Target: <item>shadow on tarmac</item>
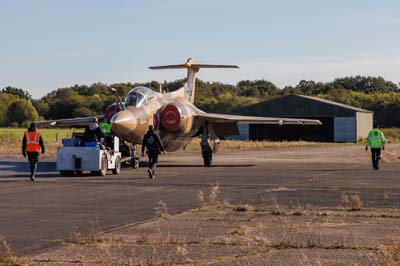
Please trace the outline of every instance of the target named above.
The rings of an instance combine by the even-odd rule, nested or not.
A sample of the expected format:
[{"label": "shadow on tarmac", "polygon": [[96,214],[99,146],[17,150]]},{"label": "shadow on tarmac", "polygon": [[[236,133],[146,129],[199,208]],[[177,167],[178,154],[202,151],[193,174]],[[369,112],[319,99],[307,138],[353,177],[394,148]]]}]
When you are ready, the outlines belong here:
[{"label": "shadow on tarmac", "polygon": [[[29,172],[29,165],[28,161],[0,161],[0,165],[1,171],[8,171],[18,173],[24,173]],[[56,163],[54,162],[41,162],[39,161],[37,170],[40,171],[48,172],[52,171],[56,171]]]},{"label": "shadow on tarmac", "polygon": [[[157,168],[175,168],[173,167],[180,168],[205,168],[232,167],[252,167],[257,166],[254,164],[219,164],[211,165],[210,167],[206,167],[202,164],[187,164],[183,165],[177,164],[166,164],[162,162],[157,164]],[[141,168],[147,168],[148,166],[148,162],[144,161],[140,161],[139,166]],[[123,168],[131,167],[131,165],[127,165]]]},{"label": "shadow on tarmac", "polygon": [[[206,167],[203,165],[195,164],[197,165],[191,164],[193,165],[167,165],[161,164],[156,166],[158,167],[156,168],[170,168],[174,167],[181,168],[190,168],[194,167],[203,168],[217,168],[222,167],[220,168],[227,167],[233,167],[231,168],[240,167],[253,167],[257,165],[245,164],[241,165],[229,164],[222,164],[212,165],[208,167]],[[147,163],[146,166],[147,168]]]},{"label": "shadow on tarmac", "polygon": [[[0,178],[29,178],[29,165],[28,161],[0,161]],[[61,178],[56,168],[56,162],[47,162],[49,161],[41,162],[39,160],[36,178]],[[157,168],[205,168],[202,164],[187,164],[183,165],[175,164],[164,164],[162,163],[157,165]],[[216,164],[206,168],[226,168],[247,167],[252,167],[257,166],[254,164]],[[63,176],[68,178],[91,177],[95,176],[90,173],[86,172],[80,175]],[[141,161],[139,167],[142,168],[147,168],[149,163],[145,161]],[[122,169],[127,169],[131,168],[131,164],[122,164]]]}]

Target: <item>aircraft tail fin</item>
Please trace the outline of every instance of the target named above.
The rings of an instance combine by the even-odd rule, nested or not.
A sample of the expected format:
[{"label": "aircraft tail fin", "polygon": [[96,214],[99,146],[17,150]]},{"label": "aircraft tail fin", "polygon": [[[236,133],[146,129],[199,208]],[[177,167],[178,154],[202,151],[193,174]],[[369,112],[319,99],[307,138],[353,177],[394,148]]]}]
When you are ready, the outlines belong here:
[{"label": "aircraft tail fin", "polygon": [[156,66],[148,67],[153,70],[174,69],[182,69],[186,68],[187,70],[187,83],[185,86],[185,98],[191,102],[193,103],[194,102],[195,92],[195,75],[200,69],[201,68],[239,68],[238,66],[234,65],[224,65],[202,64],[196,64],[194,59],[193,58],[189,58],[185,64],[171,65],[160,66]]}]

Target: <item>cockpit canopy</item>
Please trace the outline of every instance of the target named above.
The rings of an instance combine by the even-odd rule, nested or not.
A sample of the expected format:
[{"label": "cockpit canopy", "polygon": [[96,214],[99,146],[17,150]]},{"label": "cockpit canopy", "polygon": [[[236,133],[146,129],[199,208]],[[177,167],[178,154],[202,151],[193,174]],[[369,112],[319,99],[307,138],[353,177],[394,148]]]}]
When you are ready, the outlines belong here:
[{"label": "cockpit canopy", "polygon": [[155,94],[153,90],[149,89],[150,88],[139,86],[141,87],[136,87],[130,90],[127,95],[125,99],[125,104],[124,102],[125,107],[133,106],[135,107],[139,107],[147,103],[150,99],[154,98]]}]

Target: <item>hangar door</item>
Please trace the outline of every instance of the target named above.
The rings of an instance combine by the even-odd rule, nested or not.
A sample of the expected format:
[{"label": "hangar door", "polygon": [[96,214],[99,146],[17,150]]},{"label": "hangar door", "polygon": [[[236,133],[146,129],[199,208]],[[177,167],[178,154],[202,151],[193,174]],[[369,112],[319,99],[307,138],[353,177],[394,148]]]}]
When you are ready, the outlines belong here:
[{"label": "hangar door", "polygon": [[356,142],[356,118],[354,117],[334,117],[334,142]]}]

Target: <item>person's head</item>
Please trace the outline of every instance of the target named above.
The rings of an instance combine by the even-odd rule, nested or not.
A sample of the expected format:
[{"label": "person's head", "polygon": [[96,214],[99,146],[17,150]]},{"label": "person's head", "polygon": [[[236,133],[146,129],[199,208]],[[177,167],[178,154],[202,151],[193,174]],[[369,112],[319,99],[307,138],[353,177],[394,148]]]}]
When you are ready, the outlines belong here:
[{"label": "person's head", "polygon": [[33,121],[30,125],[29,129],[32,130],[36,130],[36,125]]},{"label": "person's head", "polygon": [[150,131],[154,131],[154,126],[153,125],[149,125],[148,130]]}]

